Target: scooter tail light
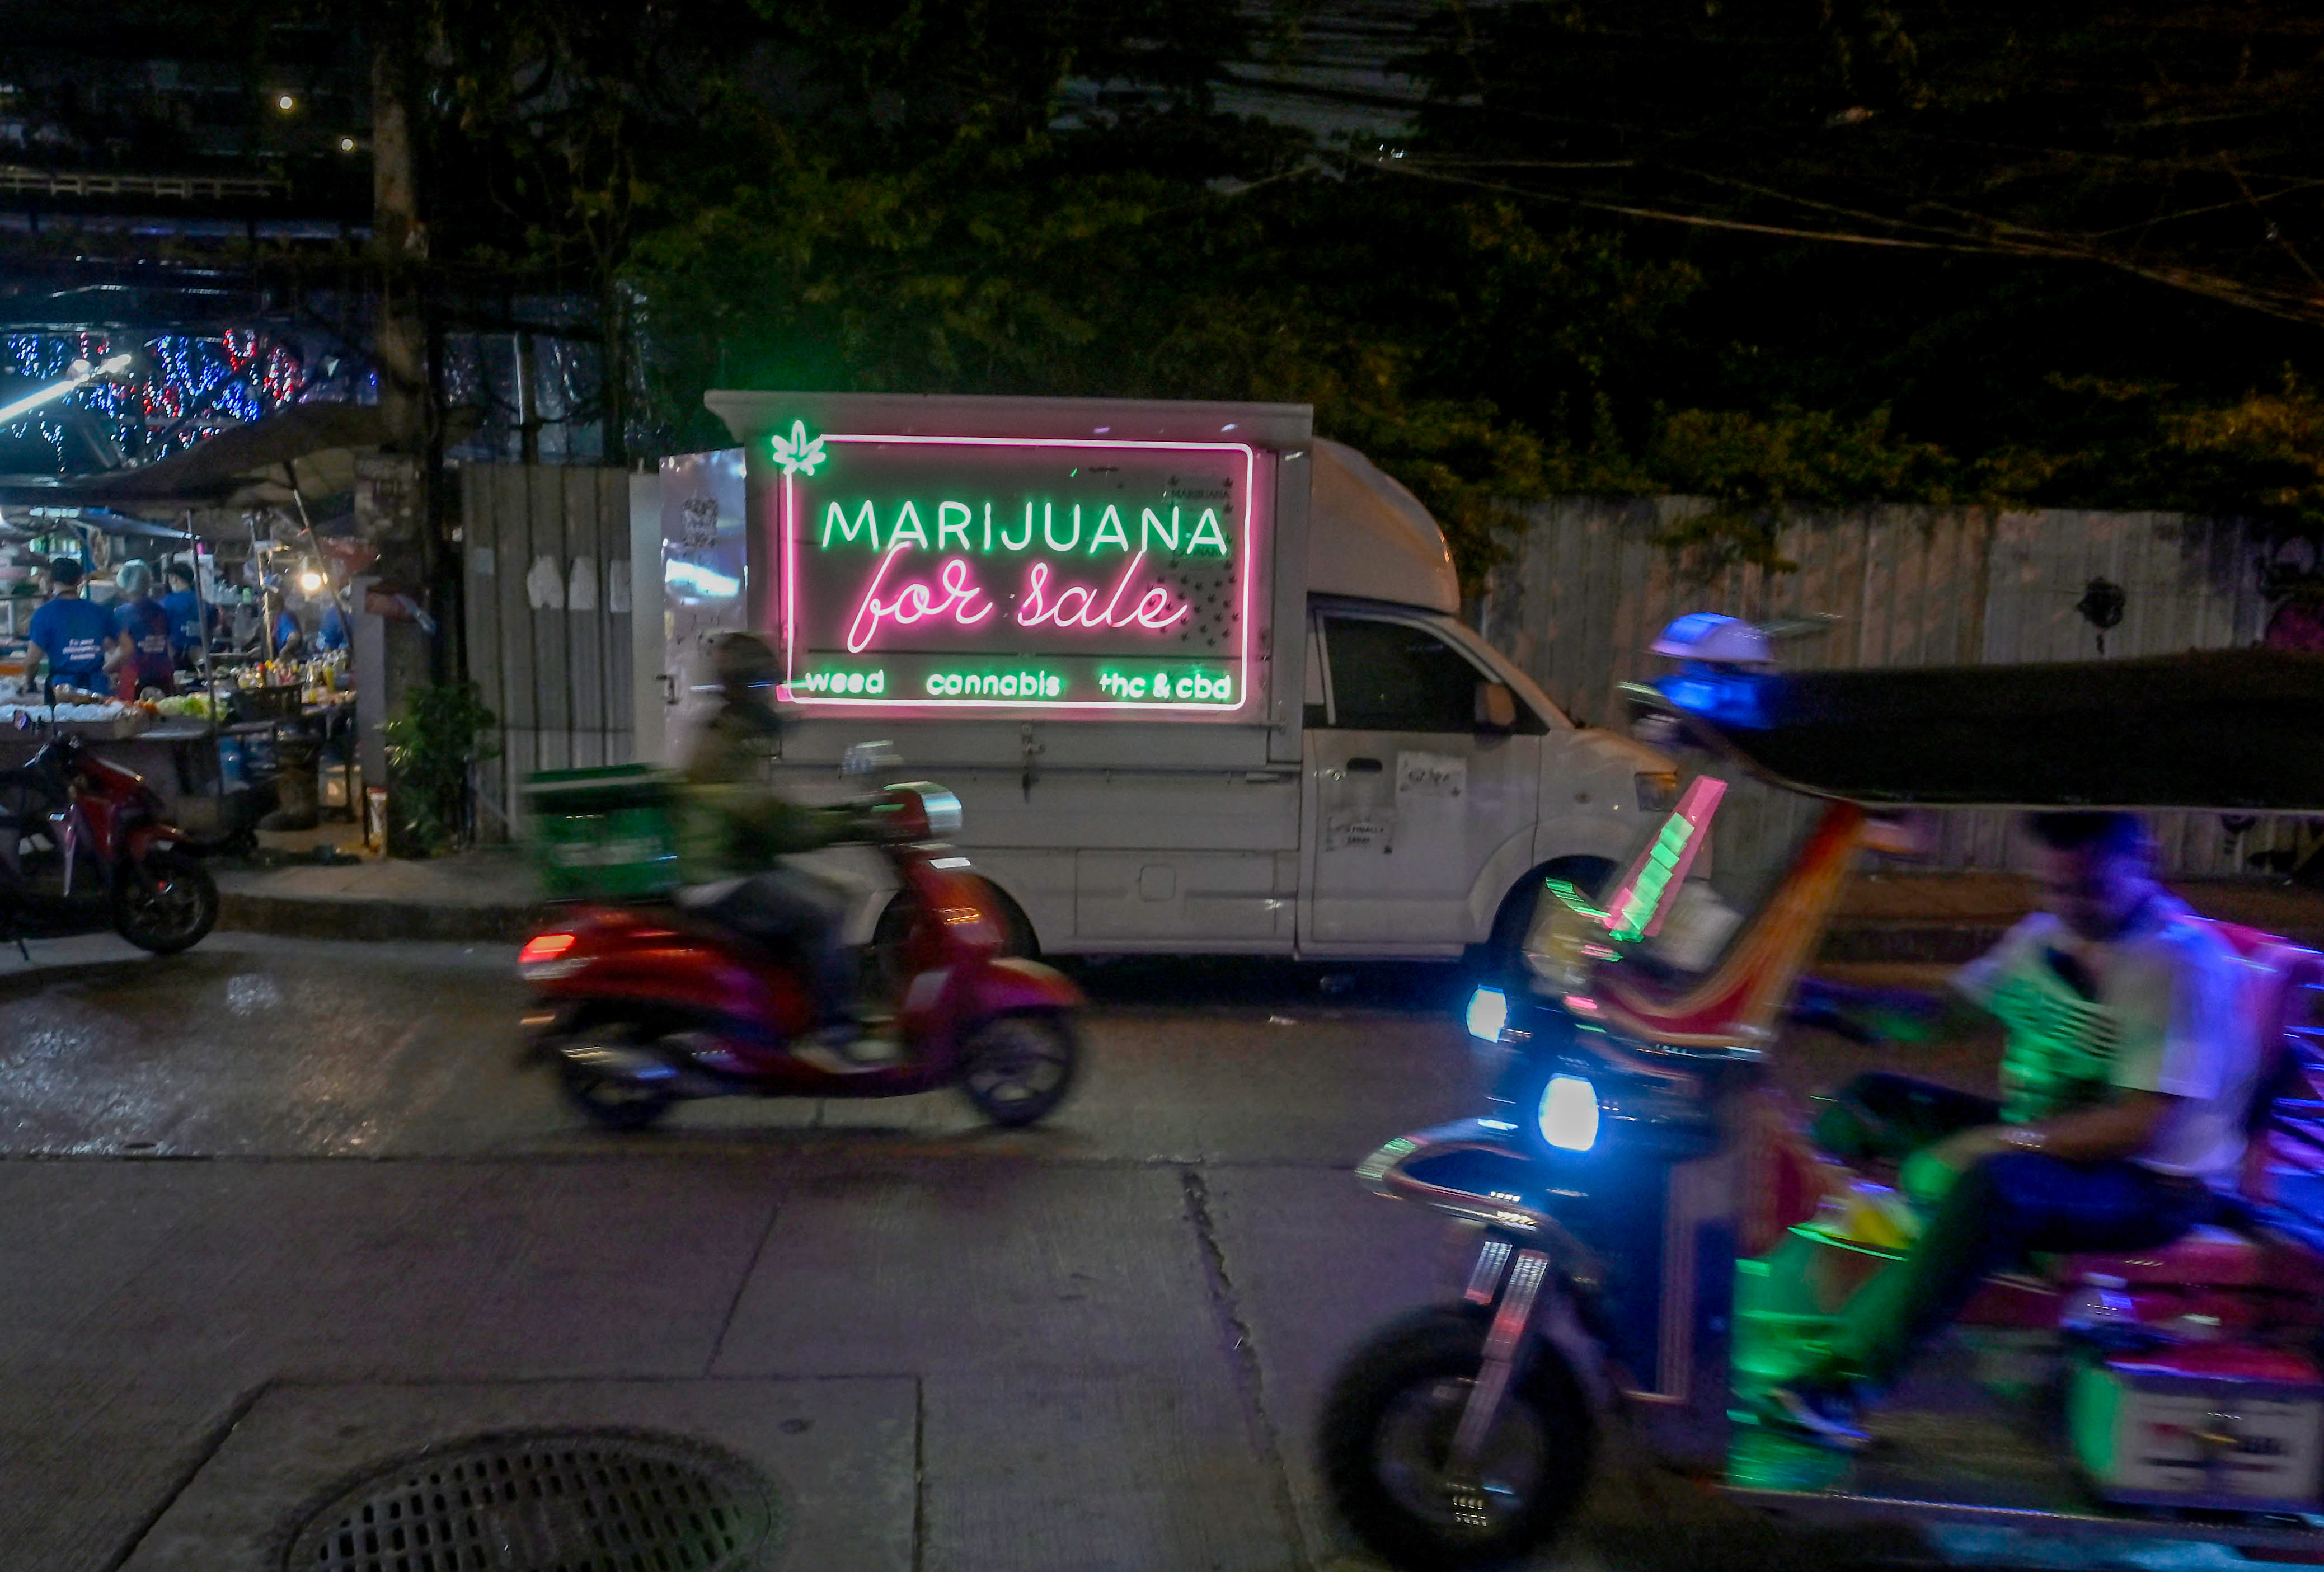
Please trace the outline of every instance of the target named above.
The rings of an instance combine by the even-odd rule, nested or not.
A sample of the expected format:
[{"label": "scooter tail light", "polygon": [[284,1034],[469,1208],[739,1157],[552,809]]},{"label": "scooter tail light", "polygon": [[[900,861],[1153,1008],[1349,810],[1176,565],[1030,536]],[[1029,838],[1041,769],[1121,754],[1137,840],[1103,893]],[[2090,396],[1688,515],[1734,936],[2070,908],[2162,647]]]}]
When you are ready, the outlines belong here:
[{"label": "scooter tail light", "polygon": [[546,982],[570,975],[582,967],[582,959],[568,955],[577,941],[577,936],[569,932],[553,932],[536,936],[528,941],[520,951],[518,966],[521,978],[530,982]]}]

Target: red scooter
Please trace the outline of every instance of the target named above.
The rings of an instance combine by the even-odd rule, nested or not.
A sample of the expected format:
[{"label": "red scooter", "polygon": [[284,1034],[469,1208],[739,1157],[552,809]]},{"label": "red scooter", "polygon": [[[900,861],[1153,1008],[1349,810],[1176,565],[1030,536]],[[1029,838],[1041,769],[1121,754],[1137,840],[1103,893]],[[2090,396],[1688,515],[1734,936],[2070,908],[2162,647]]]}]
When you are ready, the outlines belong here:
[{"label": "red scooter", "polygon": [[863,838],[884,850],[900,882],[899,922],[883,922],[880,970],[893,988],[895,1060],[876,1068],[831,1068],[790,1051],[815,1021],[808,983],[798,969],[672,906],[592,906],[576,911],[522,947],[518,968],[538,996],[528,1022],[559,1069],[568,1098],[595,1123],[615,1129],[650,1125],[680,1099],[731,1096],[890,1096],[957,1085],[985,1117],[1003,1126],[1028,1125],[1047,1114],[1069,1091],[1080,1052],[1072,1014],[1084,1001],[1074,984],[1048,966],[1002,954],[1006,928],[992,889],[935,837],[957,830],[961,808],[953,794],[924,782],[890,787],[866,806]]},{"label": "red scooter", "polygon": [[75,736],[58,732],[23,765],[0,772],[0,942],[113,931],[153,954],[171,954],[189,948],[208,933],[219,916],[220,893],[185,836],[163,818],[161,800],[138,774],[100,757]]}]

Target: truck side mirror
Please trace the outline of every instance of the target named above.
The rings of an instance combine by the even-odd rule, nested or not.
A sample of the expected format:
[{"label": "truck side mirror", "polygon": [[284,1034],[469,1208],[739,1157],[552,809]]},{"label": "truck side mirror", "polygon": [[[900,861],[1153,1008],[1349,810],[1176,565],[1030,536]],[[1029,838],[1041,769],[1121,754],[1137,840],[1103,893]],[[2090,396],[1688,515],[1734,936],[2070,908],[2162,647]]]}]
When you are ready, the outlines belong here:
[{"label": "truck side mirror", "polygon": [[1514,729],[1517,717],[1517,708],[1514,694],[1506,684],[1489,680],[1480,680],[1476,686],[1474,710],[1475,728],[1480,732],[1506,733]]}]

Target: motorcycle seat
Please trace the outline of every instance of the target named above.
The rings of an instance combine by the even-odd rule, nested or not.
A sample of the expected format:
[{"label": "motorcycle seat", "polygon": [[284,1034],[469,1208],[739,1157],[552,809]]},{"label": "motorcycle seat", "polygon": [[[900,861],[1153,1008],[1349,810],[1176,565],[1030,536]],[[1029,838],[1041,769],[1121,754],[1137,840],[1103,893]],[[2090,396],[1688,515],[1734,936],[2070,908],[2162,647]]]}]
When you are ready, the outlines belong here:
[{"label": "motorcycle seat", "polygon": [[2171,1244],[2150,1250],[2130,1253],[2074,1254],[2052,1258],[2047,1276],[2061,1284],[2072,1284],[2093,1273],[2119,1279],[2129,1288],[2165,1288],[2249,1289],[2271,1286],[2271,1279],[2284,1270],[2280,1257],[2301,1248],[2288,1240],[2282,1247],[2238,1228],[2202,1225]]}]

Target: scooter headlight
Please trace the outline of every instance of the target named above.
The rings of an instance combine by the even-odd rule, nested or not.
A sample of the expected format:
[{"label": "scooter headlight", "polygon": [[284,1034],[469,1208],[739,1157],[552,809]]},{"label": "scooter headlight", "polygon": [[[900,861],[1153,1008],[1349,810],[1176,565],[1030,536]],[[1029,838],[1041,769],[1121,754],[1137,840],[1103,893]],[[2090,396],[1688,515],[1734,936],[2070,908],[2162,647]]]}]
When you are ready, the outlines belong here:
[{"label": "scooter headlight", "polygon": [[1593,1148],[1600,1128],[1600,1104],[1594,1086],[1588,1078],[1568,1075],[1552,1076],[1542,1093],[1536,1117],[1540,1135],[1552,1148],[1583,1153]]},{"label": "scooter headlight", "polygon": [[1488,1043],[1499,1043],[1507,1022],[1508,1012],[1506,994],[1498,988],[1480,986],[1474,990],[1467,1004],[1464,1022],[1471,1036]]}]

